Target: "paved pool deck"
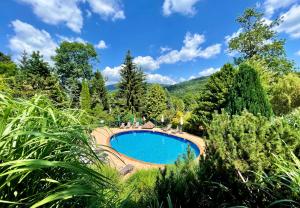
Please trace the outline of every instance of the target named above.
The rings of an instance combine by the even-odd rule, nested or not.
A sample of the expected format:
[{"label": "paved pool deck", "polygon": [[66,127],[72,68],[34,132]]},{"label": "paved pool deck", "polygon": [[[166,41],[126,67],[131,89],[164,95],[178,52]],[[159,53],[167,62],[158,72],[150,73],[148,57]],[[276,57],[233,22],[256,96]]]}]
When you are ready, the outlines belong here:
[{"label": "paved pool deck", "polygon": [[110,144],[110,140],[113,135],[119,133],[129,131],[139,131],[139,130],[155,132],[161,132],[167,134],[176,136],[188,140],[192,142],[200,149],[200,153],[204,155],[205,149],[205,144],[204,140],[200,137],[185,132],[179,133],[172,133],[171,131],[165,132],[161,128],[147,129],[136,129],[132,128],[128,129],[112,128],[103,127],[95,129],[92,133],[92,136],[94,136],[96,141],[96,145],[101,148],[108,151],[107,152],[110,165],[118,169],[122,169],[125,165],[130,164],[134,165],[135,170],[141,169],[162,168],[166,165],[164,165],[149,163],[137,160],[126,156],[112,149]]}]

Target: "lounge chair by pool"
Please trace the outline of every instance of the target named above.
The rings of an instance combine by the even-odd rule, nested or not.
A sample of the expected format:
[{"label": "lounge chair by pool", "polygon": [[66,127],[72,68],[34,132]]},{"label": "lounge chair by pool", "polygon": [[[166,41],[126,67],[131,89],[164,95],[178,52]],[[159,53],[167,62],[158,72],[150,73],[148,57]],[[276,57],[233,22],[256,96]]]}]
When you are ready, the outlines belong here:
[{"label": "lounge chair by pool", "polygon": [[127,129],[131,128],[131,123],[129,121],[125,127]]},{"label": "lounge chair by pool", "polygon": [[179,133],[180,131],[178,125],[177,128],[172,130],[172,133],[175,134]]},{"label": "lounge chair by pool", "polygon": [[122,129],[124,129],[125,128],[125,124],[123,122],[120,127]]},{"label": "lounge chair by pool", "polygon": [[140,127],[139,122],[136,122],[134,126],[134,128],[138,129]]},{"label": "lounge chair by pool", "polygon": [[169,124],[164,128],[161,129],[166,132],[171,130],[172,124]]},{"label": "lounge chair by pool", "polygon": [[128,164],[119,171],[122,176],[123,176],[133,171],[134,167],[132,164]]}]

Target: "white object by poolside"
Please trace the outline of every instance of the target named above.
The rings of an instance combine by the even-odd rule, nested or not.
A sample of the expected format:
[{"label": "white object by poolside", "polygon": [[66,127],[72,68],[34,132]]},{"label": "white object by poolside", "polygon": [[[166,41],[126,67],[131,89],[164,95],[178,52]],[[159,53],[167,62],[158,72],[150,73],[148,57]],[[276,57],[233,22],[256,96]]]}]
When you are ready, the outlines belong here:
[{"label": "white object by poolside", "polygon": [[180,121],[181,127],[183,124],[183,117],[181,116]]},{"label": "white object by poolside", "polygon": [[172,124],[168,124],[165,128],[161,129],[166,132],[171,130]]},{"label": "white object by poolside", "polygon": [[179,127],[177,125],[177,128],[172,130],[172,133],[177,134],[175,133],[179,133]]},{"label": "white object by poolside", "polygon": [[123,129],[125,128],[125,124],[123,123],[122,122],[120,128]]},{"label": "white object by poolside", "polygon": [[126,128],[131,128],[131,123],[129,121],[125,127]]}]

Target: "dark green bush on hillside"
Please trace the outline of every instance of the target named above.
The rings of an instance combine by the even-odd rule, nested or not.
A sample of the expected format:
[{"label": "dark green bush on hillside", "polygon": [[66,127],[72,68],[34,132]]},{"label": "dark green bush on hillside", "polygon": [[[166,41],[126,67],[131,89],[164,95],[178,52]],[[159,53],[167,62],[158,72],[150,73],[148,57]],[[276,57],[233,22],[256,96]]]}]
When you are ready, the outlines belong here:
[{"label": "dark green bush on hillside", "polygon": [[260,78],[257,72],[250,66],[245,64],[241,64],[237,73],[233,81],[233,85],[230,90],[228,104],[226,109],[231,115],[240,114],[243,110],[247,110],[255,115],[261,115],[265,116],[269,118],[273,114],[271,106],[266,93],[261,85]]}]

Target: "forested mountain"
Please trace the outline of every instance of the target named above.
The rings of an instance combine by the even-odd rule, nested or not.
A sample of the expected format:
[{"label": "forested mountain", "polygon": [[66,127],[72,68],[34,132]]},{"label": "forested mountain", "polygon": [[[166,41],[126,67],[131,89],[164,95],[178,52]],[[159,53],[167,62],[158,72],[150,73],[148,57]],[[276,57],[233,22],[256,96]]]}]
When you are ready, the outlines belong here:
[{"label": "forested mountain", "polygon": [[207,83],[208,77],[200,77],[195,79],[194,79],[178,83],[178,84],[167,86],[165,87],[171,94],[176,95],[181,95],[185,93],[195,92],[199,92],[200,90],[204,88],[205,84]]},{"label": "forested mountain", "polygon": [[[164,87],[172,94],[176,96],[181,95],[184,93],[195,92],[199,92],[205,85],[207,83],[208,77],[200,77],[198,78],[182,82],[172,85],[161,85]],[[106,87],[108,91],[113,91],[117,89],[117,85],[115,84],[110,84],[112,85],[107,85]]]}]

